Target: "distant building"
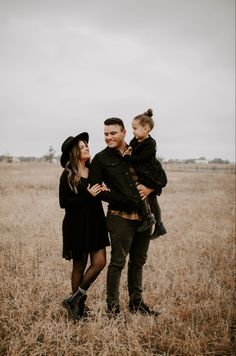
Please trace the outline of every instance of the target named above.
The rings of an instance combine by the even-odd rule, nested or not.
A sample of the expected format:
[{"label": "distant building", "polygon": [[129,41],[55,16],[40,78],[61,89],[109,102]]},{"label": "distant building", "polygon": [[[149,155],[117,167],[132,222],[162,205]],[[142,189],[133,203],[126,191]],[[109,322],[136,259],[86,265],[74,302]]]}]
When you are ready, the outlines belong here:
[{"label": "distant building", "polygon": [[12,162],[15,163],[20,163],[21,161],[20,162],[20,157],[12,157]]},{"label": "distant building", "polygon": [[195,159],[195,163],[198,164],[208,164],[209,162],[210,161],[204,158],[198,158],[200,159]]}]

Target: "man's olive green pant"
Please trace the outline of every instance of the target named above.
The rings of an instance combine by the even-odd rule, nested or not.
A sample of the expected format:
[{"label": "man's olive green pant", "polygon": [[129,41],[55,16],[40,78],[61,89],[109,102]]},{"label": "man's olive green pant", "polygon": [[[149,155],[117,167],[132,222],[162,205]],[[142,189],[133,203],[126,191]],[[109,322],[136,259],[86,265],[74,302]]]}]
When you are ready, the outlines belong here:
[{"label": "man's olive green pant", "polygon": [[109,310],[119,305],[119,292],[121,272],[125,266],[127,256],[129,253],[128,272],[128,289],[130,300],[142,300],[142,290],[143,268],[147,258],[147,253],[150,241],[151,228],[139,234],[137,231],[138,221],[128,220],[115,215],[108,214],[107,219],[107,228],[110,234],[111,248],[111,256],[107,274],[107,303]]}]

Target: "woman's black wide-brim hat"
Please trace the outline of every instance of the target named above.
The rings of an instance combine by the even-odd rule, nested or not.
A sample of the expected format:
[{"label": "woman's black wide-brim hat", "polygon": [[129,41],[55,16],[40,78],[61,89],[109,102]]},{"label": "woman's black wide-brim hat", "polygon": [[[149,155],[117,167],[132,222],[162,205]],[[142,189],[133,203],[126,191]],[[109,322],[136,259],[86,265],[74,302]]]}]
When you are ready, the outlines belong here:
[{"label": "woman's black wide-brim hat", "polygon": [[72,136],[68,137],[63,143],[61,147],[62,154],[60,159],[60,163],[64,169],[66,165],[69,160],[69,153],[72,147],[79,141],[84,141],[88,143],[89,139],[89,136],[87,132],[83,132],[74,137]]}]

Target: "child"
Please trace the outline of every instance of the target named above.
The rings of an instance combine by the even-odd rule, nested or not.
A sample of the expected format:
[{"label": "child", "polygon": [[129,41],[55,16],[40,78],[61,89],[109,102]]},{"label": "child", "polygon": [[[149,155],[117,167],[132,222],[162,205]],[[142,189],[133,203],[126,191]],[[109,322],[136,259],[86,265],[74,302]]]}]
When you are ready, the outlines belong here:
[{"label": "child", "polygon": [[[147,112],[137,116],[132,120],[132,125],[134,137],[130,142],[129,148],[124,152],[124,158],[132,163],[135,170],[138,176],[138,183],[142,184],[150,188],[156,189],[147,198],[143,200],[142,209],[142,213],[143,219],[141,224],[138,229],[138,231],[144,231],[152,225],[156,225],[150,239],[154,239],[167,233],[167,232],[161,220],[161,212],[156,195],[160,195],[163,187],[167,184],[167,178],[160,162],[156,158],[156,142],[148,133],[154,128],[154,122],[152,116],[153,114],[152,109],[148,109]],[[153,217],[154,214],[155,220]]]}]

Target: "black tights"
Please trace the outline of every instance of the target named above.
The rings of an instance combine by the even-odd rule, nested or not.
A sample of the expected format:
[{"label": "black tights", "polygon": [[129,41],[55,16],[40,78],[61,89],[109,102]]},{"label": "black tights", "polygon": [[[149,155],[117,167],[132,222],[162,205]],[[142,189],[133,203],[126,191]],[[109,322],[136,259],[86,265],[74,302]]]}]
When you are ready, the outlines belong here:
[{"label": "black tights", "polygon": [[[73,265],[71,277],[72,289],[73,293],[77,291],[78,287],[82,287],[81,288],[86,291],[95,280],[105,266],[106,262],[106,253],[104,248],[100,250],[95,252],[91,252],[83,255],[83,257],[79,260],[73,260]],[[88,259],[89,254],[90,256],[90,264],[86,270]]]},{"label": "black tights", "polygon": [[157,198],[155,194],[150,194],[146,199],[142,200],[142,215],[144,218],[144,219],[151,213],[153,213],[154,216],[156,221],[156,224],[159,224],[161,221],[161,211]]},{"label": "black tights", "polygon": [[153,213],[156,221],[156,224],[159,224],[161,221],[161,210],[156,195],[151,193],[148,197],[148,199],[152,213]]}]

